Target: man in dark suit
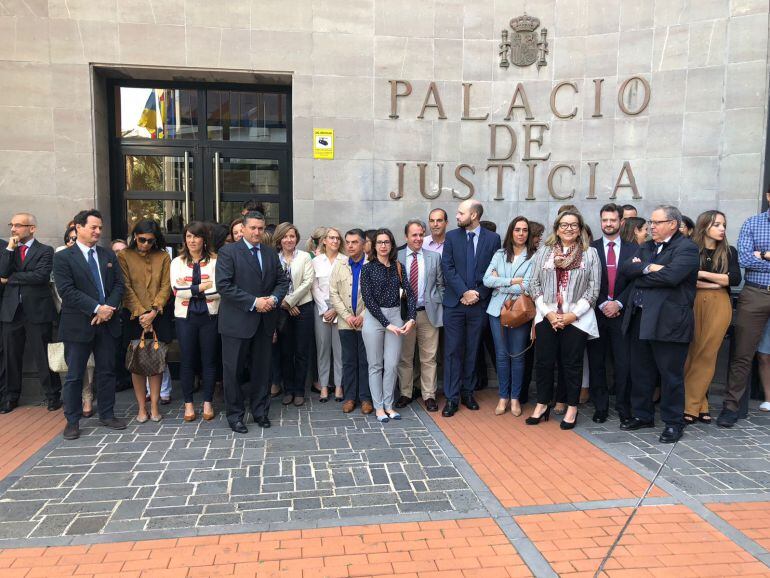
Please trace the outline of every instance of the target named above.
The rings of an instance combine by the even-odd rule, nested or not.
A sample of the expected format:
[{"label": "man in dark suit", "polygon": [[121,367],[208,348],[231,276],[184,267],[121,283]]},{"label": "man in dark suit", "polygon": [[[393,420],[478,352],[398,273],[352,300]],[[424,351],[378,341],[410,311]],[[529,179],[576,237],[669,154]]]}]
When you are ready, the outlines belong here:
[{"label": "man in dark suit", "polygon": [[630,400],[629,361],[628,342],[623,335],[622,330],[623,308],[628,304],[628,279],[618,271],[622,264],[632,258],[638,249],[637,245],[622,242],[619,235],[620,224],[623,208],[611,202],[601,208],[600,215],[603,236],[592,243],[599,256],[601,267],[601,283],[595,311],[599,330],[599,338],[590,340],[587,345],[590,377],[590,394],[595,410],[592,421],[603,424],[608,418],[609,400],[605,362],[607,352],[612,351],[614,385],[616,400],[615,406],[622,424],[631,417]]},{"label": "man in dark suit", "polygon": [[54,280],[62,302],[58,337],[64,342],[65,356],[68,370],[63,389],[64,411],[67,422],[63,435],[66,440],[79,438],[79,421],[82,416],[82,382],[89,357],[93,352],[95,362],[94,381],[100,423],[107,428],[118,430],[125,429],[125,422],[114,417],[116,345],[121,333],[120,321],[116,311],[121,305],[124,287],[121,271],[115,254],[110,250],[98,246],[103,226],[102,216],[96,209],[79,212],[74,218],[77,237],[76,243],[54,255]]},{"label": "man in dark suit", "polygon": [[0,320],[3,324],[2,336],[7,376],[7,383],[4,398],[0,407],[0,413],[8,413],[17,407],[21,392],[25,347],[27,355],[34,360],[40,381],[47,400],[48,411],[58,410],[61,406],[61,385],[58,375],[50,371],[47,354],[47,346],[51,341],[56,312],[50,285],[54,251],[52,247],[42,244],[34,238],[37,224],[35,216],[29,213],[16,213],[11,219],[11,236],[6,248],[0,255],[0,278],[5,279],[6,286],[0,307]]},{"label": "man in dark suit", "polygon": [[[0,322],[0,396],[4,396],[6,389],[6,382],[5,355],[1,337],[2,333],[2,322]],[[0,278],[0,302],[3,296],[5,287],[8,279]],[[0,251],[4,251],[7,246],[7,241],[0,239]]]},{"label": "man in dark suit", "polygon": [[479,406],[473,395],[477,354],[483,326],[488,322],[486,312],[491,290],[483,285],[483,277],[494,253],[502,246],[499,235],[479,226],[484,209],[480,202],[466,199],[458,208],[456,216],[458,228],[447,233],[442,256],[442,267],[445,283],[445,288],[443,300],[445,336],[444,391],[447,401],[442,413],[443,417],[451,417],[458,410],[460,400],[470,410],[478,410]]},{"label": "man in dark suit", "polygon": [[661,443],[673,443],[682,437],[684,426],[684,367],[694,326],[693,308],[699,264],[699,253],[695,244],[679,232],[681,214],[675,206],[662,205],[653,211],[650,222],[652,239],[641,246],[634,257],[621,266],[621,273],[633,281],[629,291],[630,300],[623,318],[623,331],[630,337],[631,365],[631,400],[632,418],[621,425],[621,429],[632,430],[654,427],[654,410],[653,394],[659,374],[661,386],[661,398],[660,411],[665,427],[660,437]]},{"label": "man in dark suit", "polygon": [[[219,252],[216,267],[216,284],[221,297],[219,313],[219,328],[222,338],[223,382],[227,419],[231,429],[237,433],[248,433],[244,424],[246,398],[250,399],[251,412],[255,422],[262,428],[271,427],[268,415],[270,395],[269,384],[272,356],[271,351],[272,337],[276,328],[278,316],[277,306],[287,293],[289,281],[280,264],[277,252],[260,242],[265,228],[265,217],[262,213],[250,212],[243,217],[243,240],[224,246]],[[240,377],[244,372],[244,366],[249,380],[243,384]]]}]

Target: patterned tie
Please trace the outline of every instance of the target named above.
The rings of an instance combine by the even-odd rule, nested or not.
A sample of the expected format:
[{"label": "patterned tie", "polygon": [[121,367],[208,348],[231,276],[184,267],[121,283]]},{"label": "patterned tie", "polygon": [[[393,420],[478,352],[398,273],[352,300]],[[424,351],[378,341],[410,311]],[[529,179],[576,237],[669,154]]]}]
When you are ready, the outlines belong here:
[{"label": "patterned tie", "polygon": [[419,274],[417,253],[413,251],[409,275],[409,279],[412,291],[415,301],[417,300],[418,296],[418,284]]},{"label": "patterned tie", "polygon": [[105,295],[100,275],[98,266],[96,260],[94,256],[96,250],[92,248],[88,252],[88,264],[93,280],[97,287],[99,294],[100,299],[99,300],[99,304],[105,304]]},{"label": "patterned tie", "polygon": [[466,282],[470,289],[475,289],[476,285],[475,276],[475,249],[473,241],[475,234],[474,232],[469,232],[467,236],[466,253]]},{"label": "patterned tie", "polygon": [[263,274],[261,265],[259,255],[260,248],[258,246],[254,246],[251,250],[255,260],[256,266],[258,270],[260,276],[261,278]]},{"label": "patterned tie", "polygon": [[26,245],[22,245],[19,247],[20,253],[20,255],[22,263],[23,263],[26,257],[28,246]]},{"label": "patterned tie", "polygon": [[617,266],[616,255],[614,250],[615,242],[610,241],[608,244],[607,259],[608,289],[608,296],[610,299],[614,299],[614,294],[617,271]]}]

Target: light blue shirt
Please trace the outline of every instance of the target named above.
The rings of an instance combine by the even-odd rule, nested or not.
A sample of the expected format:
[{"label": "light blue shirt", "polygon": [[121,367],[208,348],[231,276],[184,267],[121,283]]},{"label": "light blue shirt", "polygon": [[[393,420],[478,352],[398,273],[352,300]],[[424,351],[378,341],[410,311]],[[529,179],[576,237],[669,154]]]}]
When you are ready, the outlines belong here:
[{"label": "light blue shirt", "polygon": [[480,224],[479,226],[472,230],[465,230],[466,240],[467,243],[468,235],[470,232],[475,234],[473,239],[474,247],[474,254],[476,254],[478,245],[481,228]]},{"label": "light blue shirt", "polygon": [[[515,257],[513,261],[507,261],[504,249],[499,249],[493,256],[483,278],[483,282],[486,287],[493,288],[492,295],[487,310],[488,315],[499,317],[502,305],[509,296],[516,296],[522,294],[522,285],[510,285],[511,279],[518,277],[523,277],[523,291],[528,291],[532,259],[527,259],[525,253]],[[492,275],[493,270],[497,272],[497,277]]]},{"label": "light blue shirt", "polygon": [[251,253],[253,249],[255,246],[257,249],[257,256],[260,266],[261,269],[263,269],[263,264],[261,252],[261,244],[253,245],[248,242],[244,237],[243,241]]},{"label": "light blue shirt", "polygon": [[[80,241],[76,241],[76,244],[83,255],[87,265],[89,260],[89,253],[93,248],[94,254],[94,259],[96,263],[97,269],[99,272],[99,281],[102,286],[101,289],[106,298],[106,293],[104,289],[100,267],[99,262],[98,254],[96,250],[96,246],[90,247],[81,243]],[[101,306],[97,304],[96,308],[93,310],[95,314]]]}]

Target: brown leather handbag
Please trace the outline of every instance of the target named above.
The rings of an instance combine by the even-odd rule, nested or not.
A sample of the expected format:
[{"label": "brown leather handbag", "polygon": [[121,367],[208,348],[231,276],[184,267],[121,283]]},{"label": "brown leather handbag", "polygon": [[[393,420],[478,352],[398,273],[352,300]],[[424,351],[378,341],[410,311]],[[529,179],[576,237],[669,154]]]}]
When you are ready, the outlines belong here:
[{"label": "brown leather handbag", "polygon": [[535,305],[531,297],[523,293],[517,297],[512,297],[505,300],[501,309],[500,316],[500,322],[503,327],[510,328],[516,328],[534,319],[536,312]]},{"label": "brown leather handbag", "polygon": [[130,373],[145,376],[150,376],[164,373],[168,345],[159,341],[154,329],[151,330],[152,341],[146,340],[146,335],[144,332],[140,339],[132,340],[129,344],[126,355],[126,368]]}]

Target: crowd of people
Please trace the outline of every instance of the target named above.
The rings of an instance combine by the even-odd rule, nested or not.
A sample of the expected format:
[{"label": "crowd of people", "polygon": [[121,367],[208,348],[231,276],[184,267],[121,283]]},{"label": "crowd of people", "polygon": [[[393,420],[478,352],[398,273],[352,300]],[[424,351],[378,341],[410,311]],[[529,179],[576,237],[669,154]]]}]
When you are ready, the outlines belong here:
[{"label": "crowd of people", "polygon": [[[242,216],[227,226],[192,221],[184,227],[182,244],[173,255],[156,220],[135,222],[129,241],[115,240],[109,249],[100,245],[103,220],[98,210],[80,211],[66,228],[63,245],[56,249],[36,241],[37,221],[29,212],[12,216],[9,241],[0,240],[1,414],[13,411],[19,402],[25,355],[34,364],[51,412],[64,405],[66,439],[78,438],[80,419],[96,412],[103,427],[123,430],[127,422],[114,416],[116,383],[133,386],[138,408],[135,422],[161,421],[161,405],[171,399],[166,353],[174,338],[179,344],[179,377],[186,423],[216,417],[215,390],[221,381],[227,422],[234,432],[246,434],[246,408],[257,425],[268,429],[271,397],[280,397],[283,406],[303,406],[311,388],[322,404],[334,399],[346,415],[356,409],[386,424],[419,395],[428,411],[438,412],[438,381],[443,370],[443,417],[450,418],[462,408],[480,410],[474,393],[487,385],[487,351],[497,374],[499,397],[494,414],[521,416],[535,374],[536,402],[525,421],[533,427],[561,413],[561,430],[576,427],[580,405],[591,399],[594,423],[606,422],[613,393],[622,431],[655,427],[655,403],[660,403],[661,442],[677,442],[688,423],[711,423],[708,395],[718,352],[733,317],[731,290],[746,281],[738,299],[734,351],[719,426],[730,427],[737,422],[754,354],[759,351],[760,375],[770,377],[770,211],[749,218],[741,229],[737,249],[727,245],[725,214],[715,210],[703,212],[694,223],[671,205],[660,205],[644,220],[632,205],[605,204],[599,211],[601,230],[594,236],[576,206],[564,205],[549,228],[519,215],[507,225],[502,240],[479,202],[467,199],[456,210],[456,228],[448,231],[448,214],[441,208],[430,211],[427,223],[413,218],[404,225],[402,247],[392,230],[317,228],[303,246],[299,229],[291,223],[269,224],[256,202],[246,203]],[[65,366],[60,375],[53,370],[58,341],[62,343]],[[769,412],[770,397],[759,407]]]}]

